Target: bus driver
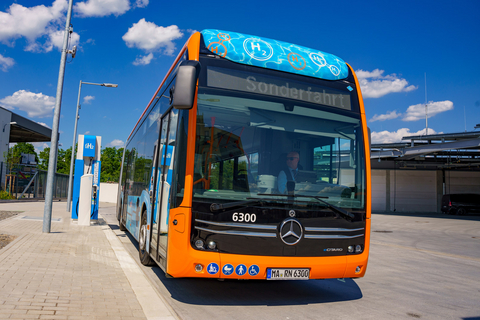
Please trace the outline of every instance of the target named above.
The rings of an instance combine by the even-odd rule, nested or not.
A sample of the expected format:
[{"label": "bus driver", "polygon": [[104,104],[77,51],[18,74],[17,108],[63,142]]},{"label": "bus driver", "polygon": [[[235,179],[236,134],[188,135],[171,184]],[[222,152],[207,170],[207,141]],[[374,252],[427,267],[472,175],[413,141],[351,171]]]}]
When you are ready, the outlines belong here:
[{"label": "bus driver", "polygon": [[295,181],[297,175],[299,170],[299,153],[294,151],[289,152],[286,158],[286,167],[279,173],[277,181],[278,187],[279,192],[283,194],[287,191],[286,189],[287,181]]}]

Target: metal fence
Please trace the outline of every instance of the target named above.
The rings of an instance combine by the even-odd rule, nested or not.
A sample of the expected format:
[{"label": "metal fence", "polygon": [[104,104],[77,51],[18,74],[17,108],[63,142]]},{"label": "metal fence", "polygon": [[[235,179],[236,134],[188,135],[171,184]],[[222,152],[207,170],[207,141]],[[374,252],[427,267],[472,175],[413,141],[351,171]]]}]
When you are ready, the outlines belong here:
[{"label": "metal fence", "polygon": [[[47,171],[41,170],[37,170],[37,172],[30,178],[26,180],[18,174],[14,174],[6,175],[5,180],[5,184],[1,187],[16,198],[28,199],[29,198],[44,199],[46,191]],[[53,198],[67,198],[69,174],[65,174],[55,173],[54,179]]]}]

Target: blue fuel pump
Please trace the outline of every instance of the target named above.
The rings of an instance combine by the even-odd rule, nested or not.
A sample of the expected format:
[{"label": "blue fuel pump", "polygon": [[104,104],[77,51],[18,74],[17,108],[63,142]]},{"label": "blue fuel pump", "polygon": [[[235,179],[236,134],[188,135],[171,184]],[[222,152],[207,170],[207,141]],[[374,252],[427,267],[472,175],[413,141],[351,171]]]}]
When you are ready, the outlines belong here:
[{"label": "blue fuel pump", "polygon": [[[83,135],[79,135],[77,153],[75,162],[74,179],[72,202],[72,219],[78,219],[78,212],[80,205],[80,201],[91,201],[91,209],[90,218],[94,220],[98,220],[98,211],[100,187],[101,161],[101,136]],[[92,181],[92,188],[91,199],[80,199],[81,181],[82,181],[81,177],[88,174],[93,174],[93,180],[83,180],[88,181]]]}]

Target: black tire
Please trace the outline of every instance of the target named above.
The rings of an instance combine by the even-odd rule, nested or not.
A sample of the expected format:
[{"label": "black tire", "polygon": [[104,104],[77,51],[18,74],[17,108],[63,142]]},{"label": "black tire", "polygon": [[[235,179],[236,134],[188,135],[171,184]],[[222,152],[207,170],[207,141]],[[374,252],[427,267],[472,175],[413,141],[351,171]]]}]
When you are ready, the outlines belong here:
[{"label": "black tire", "polygon": [[147,241],[146,242],[147,232],[147,223],[146,214],[144,211],[142,214],[140,229],[139,236],[139,258],[142,264],[146,266],[150,266],[154,264],[154,262],[147,251],[146,245]]},{"label": "black tire", "polygon": [[118,210],[117,215],[117,219],[119,223],[119,230],[121,231],[125,231],[127,230],[123,221],[122,216],[122,211],[123,203],[121,203],[121,205]]},{"label": "black tire", "polygon": [[456,212],[457,215],[464,215],[466,214],[466,210],[463,208],[458,208]]}]

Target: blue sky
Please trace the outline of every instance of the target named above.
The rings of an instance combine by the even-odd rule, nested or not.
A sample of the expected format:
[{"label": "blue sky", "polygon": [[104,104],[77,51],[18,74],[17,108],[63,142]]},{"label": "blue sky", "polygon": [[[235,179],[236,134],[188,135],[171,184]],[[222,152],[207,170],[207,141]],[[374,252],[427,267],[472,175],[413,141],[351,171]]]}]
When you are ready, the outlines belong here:
[{"label": "blue sky", "polygon": [[[192,32],[209,28],[239,32],[294,43],[337,55],[352,66],[360,80],[373,142],[396,142],[406,135],[425,134],[425,73],[427,84],[429,134],[471,131],[480,121],[480,40],[479,1],[299,1],[243,1],[237,8],[234,4],[192,1],[116,0],[75,1],[72,18],[73,32],[70,43],[78,46],[76,58],[67,58],[60,122],[60,142],[65,150],[72,142],[79,82],[117,83],[118,89],[83,84],[78,134],[102,135],[102,146],[122,146],[181,48]],[[0,105],[32,120],[52,127],[53,116],[68,0],[7,0],[0,3]],[[37,151],[49,144],[36,143]]]}]

